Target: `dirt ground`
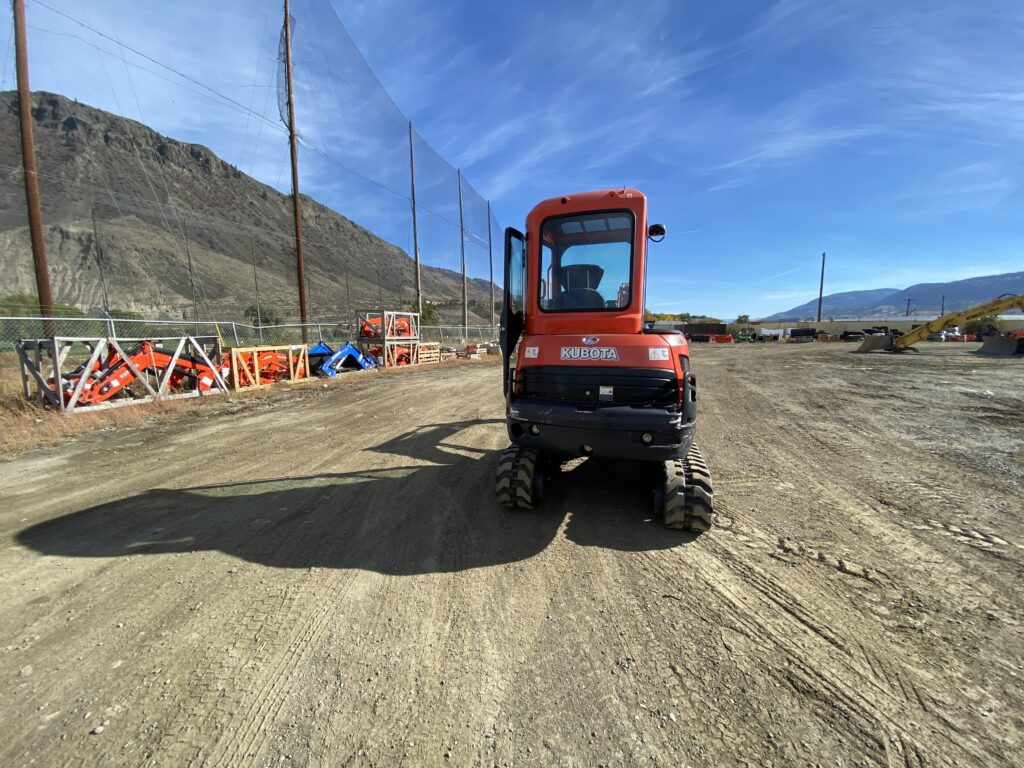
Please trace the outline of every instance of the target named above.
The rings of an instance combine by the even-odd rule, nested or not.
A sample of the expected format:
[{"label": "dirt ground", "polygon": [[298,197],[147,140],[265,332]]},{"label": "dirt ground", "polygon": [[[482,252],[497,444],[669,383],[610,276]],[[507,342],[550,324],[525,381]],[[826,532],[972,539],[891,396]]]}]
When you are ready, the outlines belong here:
[{"label": "dirt ground", "polygon": [[969,766],[1022,764],[1022,564],[1024,560],[1024,360],[979,358],[971,345],[923,344],[919,356],[853,355],[854,344],[697,346],[693,365],[700,378],[698,440],[713,471],[720,526],[698,539],[662,528],[652,517],[646,473],[628,465],[573,461],[552,481],[542,510],[517,514],[495,506],[492,485],[498,451],[506,445],[498,368],[469,366],[359,381],[337,389],[307,389],[142,428],[101,431],[0,463],[0,765],[331,766],[354,765]]}]

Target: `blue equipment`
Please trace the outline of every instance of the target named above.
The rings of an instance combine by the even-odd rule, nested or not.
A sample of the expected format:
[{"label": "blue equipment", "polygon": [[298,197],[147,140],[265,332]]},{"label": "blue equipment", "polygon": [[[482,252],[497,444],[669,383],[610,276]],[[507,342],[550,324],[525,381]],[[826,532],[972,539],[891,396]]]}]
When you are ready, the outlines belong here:
[{"label": "blue equipment", "polygon": [[327,355],[317,369],[322,374],[333,379],[344,368],[358,368],[364,370],[370,370],[377,366],[372,356],[364,355],[351,341],[347,342],[336,351],[331,352],[330,348],[322,341],[310,349],[310,355]]},{"label": "blue equipment", "polygon": [[308,349],[308,364],[307,368],[310,375],[316,372],[326,359],[333,354],[333,350],[321,339],[318,343]]}]

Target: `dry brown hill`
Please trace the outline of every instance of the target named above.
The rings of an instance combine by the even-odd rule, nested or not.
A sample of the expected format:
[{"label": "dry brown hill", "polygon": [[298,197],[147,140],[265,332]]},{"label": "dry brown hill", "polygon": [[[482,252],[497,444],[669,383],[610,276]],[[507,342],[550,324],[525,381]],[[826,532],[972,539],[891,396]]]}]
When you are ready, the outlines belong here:
[{"label": "dry brown hill", "polygon": [[[298,316],[290,198],[244,174],[201,145],[182,143],[158,134],[147,126],[54,94],[33,93],[33,117],[47,245],[55,301],[90,310],[103,306],[98,254],[101,258],[111,306],[152,316],[191,317],[192,305],[185,235],[198,282],[200,317],[238,318],[253,301],[253,257],[256,263],[261,300],[289,317]],[[312,314],[324,317],[349,316],[352,307],[378,304],[378,272],[387,306],[414,298],[414,261],[403,251],[327,207],[303,195],[305,236]],[[24,204],[16,94],[0,91],[0,264],[4,277],[0,295],[35,292]],[[462,275],[449,270],[422,267],[424,297],[434,301],[461,299]],[[470,299],[480,301],[480,315],[471,314],[471,323],[486,322],[490,290],[486,280],[470,280]],[[445,320],[461,322],[461,311],[446,311]]]}]

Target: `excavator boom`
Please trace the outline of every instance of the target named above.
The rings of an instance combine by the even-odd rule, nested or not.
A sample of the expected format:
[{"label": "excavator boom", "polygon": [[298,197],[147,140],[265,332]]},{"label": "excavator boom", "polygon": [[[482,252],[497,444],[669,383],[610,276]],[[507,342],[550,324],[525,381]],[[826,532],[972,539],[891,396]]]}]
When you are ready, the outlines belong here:
[{"label": "excavator boom", "polygon": [[1024,309],[1024,295],[1008,295],[959,311],[953,311],[933,320],[924,323],[898,338],[888,334],[867,337],[857,352],[867,352],[880,350],[898,352],[910,349],[915,344],[926,339],[930,334],[940,332],[950,325],[963,325],[972,320],[991,314],[1014,308]]}]

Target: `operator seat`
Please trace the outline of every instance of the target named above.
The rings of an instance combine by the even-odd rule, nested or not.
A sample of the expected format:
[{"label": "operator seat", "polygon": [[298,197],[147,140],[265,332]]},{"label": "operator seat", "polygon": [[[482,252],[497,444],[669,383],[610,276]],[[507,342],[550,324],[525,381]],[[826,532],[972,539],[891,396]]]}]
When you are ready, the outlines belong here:
[{"label": "operator seat", "polygon": [[556,298],[557,308],[565,310],[570,309],[601,309],[605,307],[605,300],[603,296],[597,289],[604,274],[604,269],[597,265],[585,264],[575,264],[562,267],[560,277],[563,289]]}]

